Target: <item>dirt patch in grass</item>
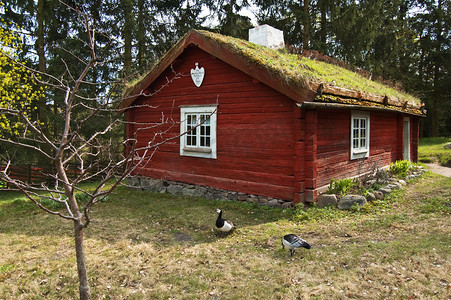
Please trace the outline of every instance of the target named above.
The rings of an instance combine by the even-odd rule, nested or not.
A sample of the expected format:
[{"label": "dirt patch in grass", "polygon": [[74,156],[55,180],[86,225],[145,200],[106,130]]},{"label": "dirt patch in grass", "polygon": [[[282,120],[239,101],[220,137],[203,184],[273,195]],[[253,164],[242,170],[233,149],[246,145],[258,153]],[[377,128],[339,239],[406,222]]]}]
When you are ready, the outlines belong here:
[{"label": "dirt patch in grass", "polygon": [[[450,295],[451,252],[450,239],[451,235],[450,208],[445,204],[450,200],[451,178],[429,175],[410,184],[405,190],[390,198],[382,205],[324,219],[294,222],[296,211],[275,209],[234,202],[207,201],[202,199],[178,197],[120,189],[106,202],[95,207],[92,213],[94,222],[86,232],[86,255],[89,278],[94,299],[254,299],[342,299],[355,298],[375,299],[388,298],[393,299],[426,298],[445,299]],[[0,299],[53,298],[78,299],[78,285],[71,232],[72,224],[41,212],[19,199],[7,205],[0,205]],[[292,257],[280,246],[280,238],[287,233],[298,233],[313,246],[310,250],[300,250]],[[217,207],[223,208],[225,216],[238,226],[234,233],[224,237],[218,236],[214,229]]]}]

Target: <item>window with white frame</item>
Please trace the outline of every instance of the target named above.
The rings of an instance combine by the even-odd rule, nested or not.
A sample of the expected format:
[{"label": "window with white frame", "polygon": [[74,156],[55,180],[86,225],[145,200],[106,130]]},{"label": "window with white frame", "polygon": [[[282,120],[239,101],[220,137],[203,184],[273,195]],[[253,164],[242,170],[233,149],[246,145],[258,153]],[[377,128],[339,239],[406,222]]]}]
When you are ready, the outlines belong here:
[{"label": "window with white frame", "polygon": [[362,158],[369,157],[369,144],[370,122],[370,117],[369,113],[359,112],[352,112],[351,119],[351,159],[357,159]]},{"label": "window with white frame", "polygon": [[180,155],[189,156],[217,159],[216,148],[216,127],[217,113],[216,115],[217,105],[210,105],[208,106],[182,106],[180,112],[181,112],[180,139]]}]

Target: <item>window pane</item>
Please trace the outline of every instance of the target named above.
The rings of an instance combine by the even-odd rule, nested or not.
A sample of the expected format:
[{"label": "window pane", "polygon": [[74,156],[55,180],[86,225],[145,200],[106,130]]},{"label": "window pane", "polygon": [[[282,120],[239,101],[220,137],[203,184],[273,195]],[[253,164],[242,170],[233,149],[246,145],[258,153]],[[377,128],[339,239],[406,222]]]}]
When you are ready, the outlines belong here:
[{"label": "window pane", "polygon": [[204,147],[209,147],[210,145],[210,120],[209,115],[201,114],[199,117],[200,131],[199,129],[200,142],[199,146]]},{"label": "window pane", "polygon": [[197,116],[192,114],[188,114],[190,115],[186,115],[187,124],[186,129],[187,132],[186,143],[187,146],[196,146],[196,130],[197,132],[196,126]]},{"label": "window pane", "polygon": [[187,145],[190,146],[196,146],[196,136],[190,136],[188,137],[188,141]]},{"label": "window pane", "polygon": [[360,137],[362,138],[366,137],[366,130],[365,129],[361,129],[360,132]]},{"label": "window pane", "polygon": [[210,125],[210,120],[209,115],[201,115],[200,119],[200,123],[203,123],[205,125]]},{"label": "window pane", "polygon": [[191,125],[195,125],[196,123],[196,115],[188,115],[187,118],[187,124]]},{"label": "window pane", "polygon": [[362,119],[360,120],[361,122],[361,128],[365,129],[366,127],[366,119]]}]

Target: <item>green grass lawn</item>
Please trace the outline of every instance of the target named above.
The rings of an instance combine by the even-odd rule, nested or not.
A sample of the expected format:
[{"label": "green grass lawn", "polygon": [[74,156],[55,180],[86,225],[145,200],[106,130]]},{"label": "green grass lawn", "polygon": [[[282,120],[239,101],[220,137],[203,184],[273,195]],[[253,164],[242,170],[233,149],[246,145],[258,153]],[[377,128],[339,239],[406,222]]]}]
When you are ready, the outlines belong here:
[{"label": "green grass lawn", "polygon": [[451,148],[445,148],[445,145],[451,143],[451,138],[443,137],[434,137],[432,138],[424,138],[420,139],[419,144],[419,161],[425,163],[437,162],[442,165],[451,167]]},{"label": "green grass lawn", "polygon": [[[427,173],[423,178],[410,183],[406,189],[395,192],[391,197],[352,212],[344,212],[333,209],[284,210],[228,201],[214,201],[119,188],[108,200],[95,206],[91,214],[93,221],[85,232],[86,258],[93,299],[346,299],[350,298],[369,299],[447,299],[451,290],[451,207],[451,179]],[[41,211],[17,193],[0,191],[0,299],[77,299],[78,287],[71,223]],[[298,233],[312,245],[312,249],[297,251],[292,257],[281,247],[280,238],[287,233]],[[217,207],[223,208],[225,217],[237,224],[237,230],[228,236],[218,236],[214,229]]]}]

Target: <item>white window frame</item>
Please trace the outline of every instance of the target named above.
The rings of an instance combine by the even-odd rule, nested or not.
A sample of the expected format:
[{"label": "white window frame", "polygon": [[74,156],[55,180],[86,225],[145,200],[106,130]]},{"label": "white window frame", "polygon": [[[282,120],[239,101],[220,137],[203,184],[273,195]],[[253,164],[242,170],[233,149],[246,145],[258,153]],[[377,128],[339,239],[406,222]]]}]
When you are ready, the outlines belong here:
[{"label": "white window frame", "polygon": [[[216,143],[217,112],[217,105],[206,105],[202,106],[180,106],[180,156],[187,156],[216,159],[217,158]],[[189,129],[188,120],[192,120],[192,116],[195,116],[196,124]],[[205,126],[209,127],[209,135],[205,134],[201,136],[201,129],[205,130]],[[201,137],[204,144],[205,145],[201,145]],[[202,122],[200,117],[204,117]],[[192,146],[193,140],[195,144]],[[209,143],[205,140],[208,139]]]},{"label": "white window frame", "polygon": [[351,153],[351,160],[365,158],[369,157],[370,149],[370,114],[366,112],[351,112],[351,137],[350,141]]},{"label": "white window frame", "polygon": [[405,117],[404,120],[404,133],[403,131],[404,147],[403,152],[404,160],[411,161],[410,148],[411,139],[410,136],[410,119],[409,117]]}]

